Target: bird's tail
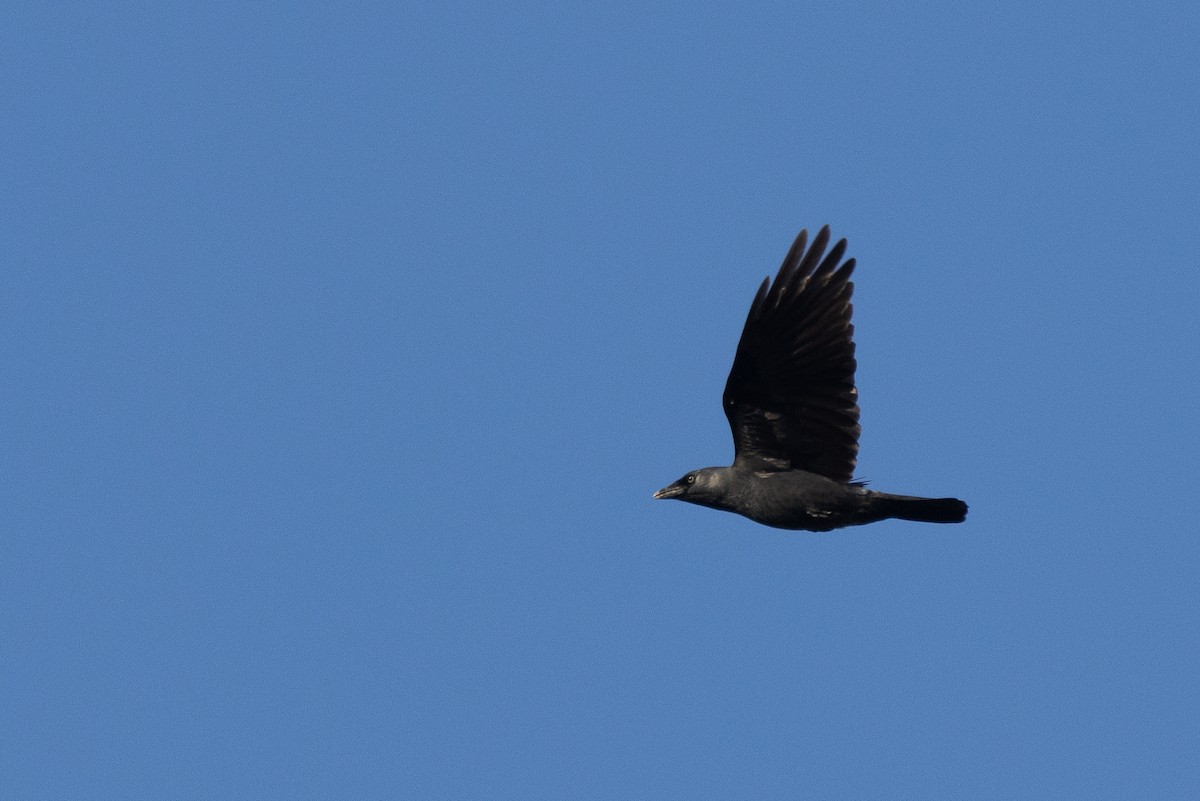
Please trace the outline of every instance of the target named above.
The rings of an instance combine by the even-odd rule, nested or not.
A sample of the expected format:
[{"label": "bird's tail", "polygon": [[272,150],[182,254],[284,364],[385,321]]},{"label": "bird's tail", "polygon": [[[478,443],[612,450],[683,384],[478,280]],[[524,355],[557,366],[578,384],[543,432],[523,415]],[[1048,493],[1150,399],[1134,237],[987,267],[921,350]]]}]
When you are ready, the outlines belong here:
[{"label": "bird's tail", "polygon": [[968,509],[968,505],[959,499],[951,498],[932,499],[909,496],[894,495],[883,493],[875,493],[873,506],[887,517],[912,521],[938,523],[959,523],[965,520]]}]

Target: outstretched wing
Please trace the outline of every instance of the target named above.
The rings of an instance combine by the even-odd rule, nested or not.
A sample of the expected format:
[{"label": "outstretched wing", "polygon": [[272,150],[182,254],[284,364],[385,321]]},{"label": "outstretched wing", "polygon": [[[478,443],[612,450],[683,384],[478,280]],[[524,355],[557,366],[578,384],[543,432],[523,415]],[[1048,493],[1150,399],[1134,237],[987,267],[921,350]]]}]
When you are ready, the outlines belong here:
[{"label": "outstretched wing", "polygon": [[847,244],[843,238],[825,255],[831,232],[824,226],[806,251],[807,231],[801,231],[773,282],[765,279],[750,309],[723,396],[723,406],[730,423],[735,446],[735,463],[749,464],[761,469],[801,469],[844,483],[851,481],[858,451],[859,413],[854,376],[856,367],[851,306],[853,258],[841,263]]}]

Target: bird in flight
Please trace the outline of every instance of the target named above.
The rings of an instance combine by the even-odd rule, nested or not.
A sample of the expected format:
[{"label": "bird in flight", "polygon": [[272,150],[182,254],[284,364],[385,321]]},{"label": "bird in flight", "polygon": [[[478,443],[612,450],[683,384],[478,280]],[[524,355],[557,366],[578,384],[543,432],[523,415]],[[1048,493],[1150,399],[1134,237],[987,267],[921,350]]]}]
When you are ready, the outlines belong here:
[{"label": "bird in flight", "polygon": [[653,495],[659,499],[671,498],[743,515],[759,523],[783,529],[825,531],[892,518],[933,523],[964,522],[968,506],[956,498],[933,499],[876,492],[853,480],[861,429],[855,382],[856,359],[851,319],[854,259],[843,260],[847,244],[843,238],[826,254],[831,232],[825,225],[807,248],[807,230],[800,232],[774,280],[765,279],[750,308],[723,395],[723,406],[734,438],[735,458],[731,467],[708,467],[693,471]]}]

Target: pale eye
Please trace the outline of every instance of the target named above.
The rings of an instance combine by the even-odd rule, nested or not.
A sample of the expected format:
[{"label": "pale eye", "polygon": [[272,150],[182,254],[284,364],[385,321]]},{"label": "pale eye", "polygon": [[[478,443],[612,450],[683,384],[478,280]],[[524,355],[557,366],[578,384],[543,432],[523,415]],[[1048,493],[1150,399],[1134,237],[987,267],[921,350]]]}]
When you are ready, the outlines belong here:
[{"label": "pale eye", "polygon": [[690,474],[686,476],[686,483],[690,485],[694,483],[696,479],[695,475]]}]

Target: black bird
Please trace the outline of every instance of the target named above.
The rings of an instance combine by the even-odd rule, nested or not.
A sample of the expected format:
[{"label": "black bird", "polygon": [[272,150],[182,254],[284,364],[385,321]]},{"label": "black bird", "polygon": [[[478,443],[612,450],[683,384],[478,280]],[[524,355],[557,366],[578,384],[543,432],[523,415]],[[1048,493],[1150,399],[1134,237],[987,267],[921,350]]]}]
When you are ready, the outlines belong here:
[{"label": "black bird", "polygon": [[700,468],[655,493],[654,498],[673,498],[742,515],[760,523],[778,528],[825,531],[892,518],[933,523],[956,523],[965,520],[968,505],[955,498],[932,499],[875,492],[852,480],[861,429],[855,382],[856,359],[851,320],[854,258],[842,261],[848,243],[843,238],[825,255],[830,238],[829,227],[823,227],[806,252],[807,231],[800,232],[773,282],[764,280],[750,308],[722,400],[733,435],[736,455],[732,466]]}]

